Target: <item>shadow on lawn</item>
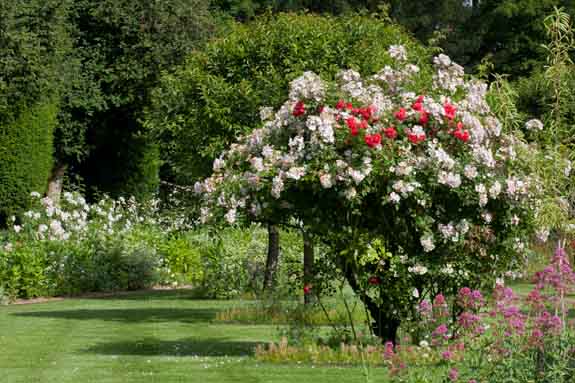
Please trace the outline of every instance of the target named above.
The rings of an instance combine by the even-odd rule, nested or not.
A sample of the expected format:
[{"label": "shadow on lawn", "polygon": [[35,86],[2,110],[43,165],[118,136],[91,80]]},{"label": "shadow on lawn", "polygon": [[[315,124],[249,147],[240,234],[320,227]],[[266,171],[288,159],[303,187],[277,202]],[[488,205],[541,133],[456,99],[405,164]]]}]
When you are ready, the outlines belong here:
[{"label": "shadow on lawn", "polygon": [[209,322],[213,320],[219,310],[211,309],[193,309],[171,308],[141,308],[139,309],[84,309],[72,310],[50,311],[40,311],[13,313],[12,315],[22,317],[55,318],[77,320],[97,320],[130,323],[153,322],[175,322],[190,323]]},{"label": "shadow on lawn", "polygon": [[253,355],[256,347],[259,343],[255,342],[230,341],[225,338],[219,338],[197,339],[192,338],[173,341],[164,341],[154,338],[145,338],[140,340],[134,341],[103,343],[94,346],[84,350],[84,352],[108,355],[125,355],[148,356],[246,356]]},{"label": "shadow on lawn", "polygon": [[204,292],[200,289],[196,288],[180,288],[176,289],[167,289],[149,290],[129,291],[104,294],[95,294],[92,296],[83,296],[80,298],[87,299],[110,300],[134,300],[138,301],[159,300],[172,300],[176,299],[195,300],[211,300],[210,298],[205,296]]}]

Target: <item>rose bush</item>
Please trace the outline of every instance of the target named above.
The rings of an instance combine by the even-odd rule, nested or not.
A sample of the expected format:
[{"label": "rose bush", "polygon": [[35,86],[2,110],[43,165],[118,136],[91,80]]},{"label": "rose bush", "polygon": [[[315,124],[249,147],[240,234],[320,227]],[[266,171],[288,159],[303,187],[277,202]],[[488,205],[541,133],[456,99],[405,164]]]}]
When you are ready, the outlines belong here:
[{"label": "rose bush", "polygon": [[425,296],[435,296],[439,291],[456,293],[458,286],[490,286],[501,273],[521,267],[528,250],[526,244],[534,228],[539,183],[531,174],[527,158],[534,153],[521,139],[506,133],[486,100],[487,85],[476,81],[465,81],[463,69],[443,54],[434,59],[434,73],[409,62],[409,54],[403,46],[390,46],[388,53],[395,63],[364,79],[354,70],[341,71],[336,82],[324,81],[314,73],[306,72],[290,84],[289,98],[277,111],[262,109],[263,126],[242,138],[214,161],[212,176],[196,184],[195,191],[203,198],[201,221],[206,222],[223,217],[230,225],[241,219],[302,226],[328,246],[335,264],[364,303],[372,316],[374,333],[387,340],[395,340],[400,321],[415,314],[417,305]]}]

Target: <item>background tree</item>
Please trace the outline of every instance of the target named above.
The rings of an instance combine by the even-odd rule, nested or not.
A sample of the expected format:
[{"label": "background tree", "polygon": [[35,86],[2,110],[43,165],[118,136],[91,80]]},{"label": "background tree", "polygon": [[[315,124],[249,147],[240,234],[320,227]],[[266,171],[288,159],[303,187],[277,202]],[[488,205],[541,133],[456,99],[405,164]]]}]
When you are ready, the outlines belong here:
[{"label": "background tree", "polygon": [[155,86],[162,71],[182,62],[185,57],[213,32],[213,22],[206,2],[198,0],[172,0],[159,2],[119,0],[106,0],[102,1],[81,0],[72,2],[68,18],[75,53],[73,70],[66,74],[68,84],[64,94],[55,137],[57,165],[54,174],[62,174],[61,169],[68,165],[72,174],[81,176],[89,191],[98,190],[116,195],[121,194],[143,197],[154,195],[158,187],[159,151],[153,140],[143,134],[140,119],[143,108],[148,103],[151,89]]}]

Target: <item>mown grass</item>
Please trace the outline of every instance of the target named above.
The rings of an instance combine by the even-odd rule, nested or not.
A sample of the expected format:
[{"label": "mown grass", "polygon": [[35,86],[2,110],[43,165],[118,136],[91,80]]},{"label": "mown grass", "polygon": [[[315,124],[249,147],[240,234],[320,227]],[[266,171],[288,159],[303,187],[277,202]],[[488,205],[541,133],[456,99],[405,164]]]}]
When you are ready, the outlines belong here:
[{"label": "mown grass", "polygon": [[[308,383],[341,381],[350,382],[367,382],[363,367],[330,367],[307,364],[269,364],[256,361],[254,354],[257,345],[279,340],[275,325],[259,324],[224,323],[214,320],[220,311],[244,305],[239,301],[218,301],[193,299],[193,293],[185,290],[155,292],[106,298],[69,299],[62,301],[29,305],[0,306],[0,383],[12,383],[155,382],[161,383],[182,382],[287,383],[291,382]],[[369,381],[386,382],[385,368],[369,369]]]}]

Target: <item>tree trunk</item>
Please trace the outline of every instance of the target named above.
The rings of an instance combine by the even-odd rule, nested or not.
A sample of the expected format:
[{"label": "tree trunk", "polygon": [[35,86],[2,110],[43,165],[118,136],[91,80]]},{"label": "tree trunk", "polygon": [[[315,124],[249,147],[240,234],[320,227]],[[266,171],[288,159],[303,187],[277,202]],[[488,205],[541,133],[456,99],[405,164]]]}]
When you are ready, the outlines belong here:
[{"label": "tree trunk", "polygon": [[274,290],[275,280],[276,273],[279,260],[279,233],[278,229],[275,225],[269,224],[268,227],[268,248],[264,278],[263,285],[263,292],[271,292]]},{"label": "tree trunk", "polygon": [[359,297],[369,312],[373,320],[372,325],[372,332],[384,342],[390,341],[397,345],[397,334],[401,321],[392,315],[393,309],[394,308],[381,306],[377,304],[360,288],[353,271],[348,266],[345,270],[345,275],[348,282],[354,291]]},{"label": "tree trunk", "polygon": [[66,165],[58,163],[54,167],[51,175],[48,182],[47,195],[57,206],[59,203],[62,191],[64,177],[67,167]]},{"label": "tree trunk", "polygon": [[[311,284],[314,277],[314,270],[313,272],[314,264],[314,246],[313,241],[310,235],[304,231],[303,233],[304,253],[304,286]],[[304,294],[304,303],[307,304],[311,303],[311,294]]]}]

